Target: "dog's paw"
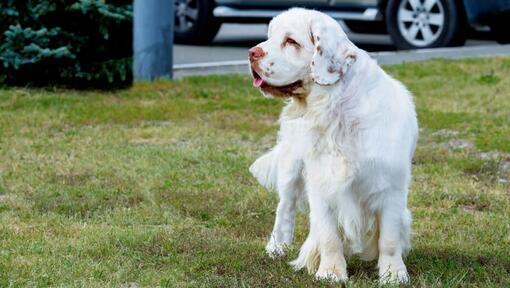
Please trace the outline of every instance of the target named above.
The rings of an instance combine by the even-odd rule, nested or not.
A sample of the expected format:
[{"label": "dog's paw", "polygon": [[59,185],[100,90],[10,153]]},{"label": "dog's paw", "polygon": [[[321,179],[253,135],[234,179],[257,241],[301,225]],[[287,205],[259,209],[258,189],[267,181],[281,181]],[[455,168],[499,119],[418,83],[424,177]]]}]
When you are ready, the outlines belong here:
[{"label": "dog's paw", "polygon": [[275,241],[271,240],[267,243],[266,248],[266,252],[269,257],[273,259],[281,258],[281,257],[285,256],[286,252],[288,248],[287,244],[283,243],[278,243]]},{"label": "dog's paw", "polygon": [[409,277],[408,273],[405,267],[402,269],[390,269],[383,273],[379,278],[379,283],[382,285],[389,285],[404,284],[408,284],[410,280]]},{"label": "dog's paw", "polygon": [[335,282],[341,282],[339,281],[346,282],[348,279],[347,272],[340,269],[336,267],[331,267],[333,268],[323,269],[319,268],[319,269],[315,274],[315,278],[319,280],[323,280]]}]

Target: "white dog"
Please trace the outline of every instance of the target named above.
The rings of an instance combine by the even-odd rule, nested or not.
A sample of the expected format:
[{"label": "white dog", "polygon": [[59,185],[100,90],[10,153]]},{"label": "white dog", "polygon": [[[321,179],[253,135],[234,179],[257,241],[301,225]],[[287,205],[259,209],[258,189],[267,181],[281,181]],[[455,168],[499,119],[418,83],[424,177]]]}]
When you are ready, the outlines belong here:
[{"label": "white dog", "polygon": [[268,40],[249,50],[254,85],[269,97],[286,97],[290,99],[280,117],[280,129],[277,145],[268,153],[259,158],[249,169],[263,186],[276,189],[280,196],[274,228],[266,248],[270,256],[283,255],[285,246],[292,244],[296,204],[300,196],[306,197],[310,210],[310,230],[297,258],[290,263],[297,269],[305,267],[319,278],[347,280],[347,273],[345,255],[359,254],[364,259],[373,259],[378,256],[379,277],[382,282],[408,282],[408,273],[402,258],[409,248],[411,216],[407,206],[407,196],[411,175],[411,163],[418,135],[418,128],[412,96],[401,83],[387,75],[366,52],[356,47],[347,37],[337,22],[328,16],[316,11],[301,9],[292,9],[275,17],[269,25]]}]

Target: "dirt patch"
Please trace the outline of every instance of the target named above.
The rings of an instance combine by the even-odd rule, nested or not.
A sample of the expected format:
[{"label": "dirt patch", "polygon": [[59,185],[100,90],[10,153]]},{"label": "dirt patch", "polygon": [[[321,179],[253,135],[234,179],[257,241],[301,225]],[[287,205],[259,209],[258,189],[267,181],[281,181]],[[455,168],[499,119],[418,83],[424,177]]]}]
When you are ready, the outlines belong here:
[{"label": "dirt patch", "polygon": [[498,169],[498,182],[503,183],[508,183],[510,180],[510,161],[509,159],[505,159],[505,160],[500,161]]},{"label": "dirt patch", "polygon": [[459,131],[447,129],[442,129],[437,131],[433,133],[432,132],[432,136],[436,136],[447,137],[459,135],[460,133]]},{"label": "dirt patch", "polygon": [[462,139],[452,139],[445,143],[447,147],[454,149],[469,149],[474,147],[474,145],[470,142],[468,140]]}]

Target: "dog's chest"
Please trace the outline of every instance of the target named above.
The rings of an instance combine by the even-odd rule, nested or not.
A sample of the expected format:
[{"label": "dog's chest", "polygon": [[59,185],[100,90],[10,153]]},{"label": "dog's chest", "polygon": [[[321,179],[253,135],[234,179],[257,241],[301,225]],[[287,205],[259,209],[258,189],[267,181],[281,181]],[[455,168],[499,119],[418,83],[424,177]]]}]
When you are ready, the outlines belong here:
[{"label": "dog's chest", "polygon": [[336,187],[336,189],[349,184],[352,177],[351,166],[332,141],[319,133],[312,133],[306,154],[305,152],[304,162],[307,178],[324,187]]},{"label": "dog's chest", "polygon": [[[298,119],[289,120],[281,123],[281,128],[279,134],[279,141],[285,149],[285,153],[292,154],[293,158],[300,159],[304,162],[306,177],[311,177],[315,181],[320,181],[327,185],[339,185],[347,182],[352,178],[351,167],[346,159],[342,154],[333,140],[326,136],[327,134],[311,126],[308,120]],[[332,181],[336,183],[328,183]]]}]

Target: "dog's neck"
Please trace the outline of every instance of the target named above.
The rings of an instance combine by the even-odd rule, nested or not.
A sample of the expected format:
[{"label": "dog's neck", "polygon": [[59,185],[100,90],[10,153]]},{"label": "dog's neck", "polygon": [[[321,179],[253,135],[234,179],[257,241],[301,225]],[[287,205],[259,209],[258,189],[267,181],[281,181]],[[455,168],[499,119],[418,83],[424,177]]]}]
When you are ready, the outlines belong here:
[{"label": "dog's neck", "polygon": [[350,127],[356,124],[356,115],[351,114],[364,98],[363,91],[367,91],[371,86],[376,84],[378,75],[382,70],[372,58],[364,51],[359,48],[357,61],[350,67],[349,72],[340,79],[339,82],[333,85],[324,86],[313,83],[309,83],[309,92],[307,96],[292,97],[283,109],[280,117],[281,121],[299,118],[302,117],[311,121],[313,125],[323,130],[336,123],[340,122],[343,127]]},{"label": "dog's neck", "polygon": [[[358,106],[360,101],[363,101],[364,94],[371,86],[376,84],[380,68],[374,60],[370,58],[368,54],[360,49],[358,52],[358,57],[357,61],[353,63],[349,70],[338,82],[333,85],[324,86],[315,84],[311,85],[310,92],[306,98],[306,110],[305,114],[312,118],[324,118],[316,124],[322,126],[327,126],[331,123],[336,121],[349,111],[345,110],[354,110]],[[343,122],[348,119],[342,119]]]},{"label": "dog's neck", "polygon": [[369,101],[367,93],[371,88],[377,85],[380,77],[380,73],[384,73],[374,60],[371,59],[366,52],[360,50],[359,58],[353,65],[348,73],[336,84],[329,86],[324,86],[313,84],[310,87],[310,91],[306,98],[302,99],[293,99],[284,107],[279,121],[283,121],[301,118],[309,122],[311,128],[335,142],[334,145],[337,146],[344,155],[350,155],[354,157],[356,151],[353,151],[358,132],[364,125],[363,121],[364,119],[359,109],[364,102]]}]

